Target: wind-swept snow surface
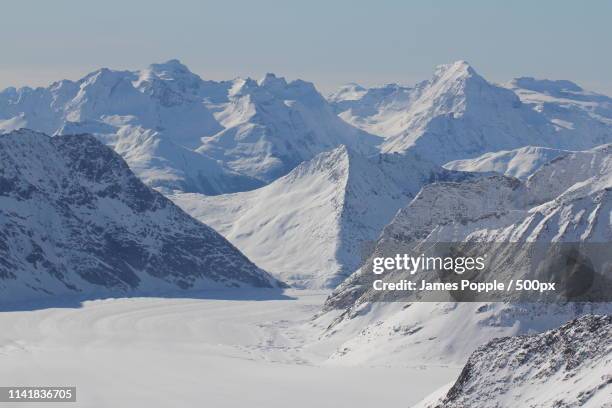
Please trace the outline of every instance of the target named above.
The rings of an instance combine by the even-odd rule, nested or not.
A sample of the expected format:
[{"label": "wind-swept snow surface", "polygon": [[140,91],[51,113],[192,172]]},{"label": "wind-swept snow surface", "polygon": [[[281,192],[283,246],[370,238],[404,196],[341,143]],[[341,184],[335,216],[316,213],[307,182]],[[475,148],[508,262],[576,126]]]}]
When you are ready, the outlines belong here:
[{"label": "wind-swept snow surface", "polygon": [[[302,407],[339,407],[408,406],[456,378],[460,371],[460,366],[409,366],[390,357],[387,365],[355,367],[339,367],[325,363],[334,346],[317,344],[320,329],[311,325],[308,320],[320,307],[325,295],[315,293],[291,292],[278,299],[268,298],[264,290],[252,290],[252,300],[244,300],[244,291],[209,291],[197,297],[210,297],[215,299],[183,298],[179,299],[140,298],[87,301],[79,308],[63,307],[32,311],[0,312],[0,383],[11,385],[72,385],[77,387],[77,402],[65,405],[82,408],[106,408],[114,406],[158,408],[208,406],[218,408],[267,407],[271,408]],[[28,404],[2,404],[17,408]]]}]

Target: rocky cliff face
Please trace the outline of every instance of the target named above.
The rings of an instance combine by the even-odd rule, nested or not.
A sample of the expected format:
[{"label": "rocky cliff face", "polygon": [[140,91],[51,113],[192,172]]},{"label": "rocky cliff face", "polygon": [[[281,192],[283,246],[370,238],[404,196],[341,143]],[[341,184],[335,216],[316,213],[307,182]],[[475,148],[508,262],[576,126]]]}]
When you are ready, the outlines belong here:
[{"label": "rocky cliff face", "polygon": [[536,408],[543,407],[611,407],[610,390],[612,380],[610,362],[612,355],[612,316],[586,315],[542,334],[495,339],[480,347],[471,355],[456,382],[440,402],[433,404],[436,408],[491,407],[508,407],[527,406]]},{"label": "rocky cliff face", "polygon": [[[439,242],[513,242],[517,243],[540,242],[584,242],[607,243],[612,241],[610,214],[612,203],[610,192],[612,185],[612,157],[609,144],[583,152],[568,152],[543,166],[523,183],[517,179],[499,175],[490,175],[460,182],[443,182],[426,185],[406,207],[400,210],[394,218],[384,229],[378,240],[373,256],[382,253],[389,248],[402,248],[405,252],[416,247]],[[333,293],[327,303],[329,307],[352,306],[362,296],[368,297],[372,274],[361,270],[355,273]],[[502,273],[501,266],[495,272]],[[523,255],[516,254],[519,260]]]},{"label": "rocky cliff face", "polygon": [[[378,302],[377,292],[372,289],[372,282],[376,277],[371,270],[371,258],[398,248],[403,252],[419,254],[421,250],[440,242],[466,242],[485,246],[491,243],[514,243],[506,246],[491,246],[500,250],[486,253],[505,262],[494,262],[494,267],[486,274],[489,279],[524,276],[530,272],[529,263],[537,261],[529,250],[531,243],[578,243],[597,247],[612,242],[611,156],[608,145],[587,151],[568,153],[546,164],[525,181],[499,175],[490,175],[460,182],[443,182],[426,185],[412,201],[383,229],[370,259],[337,288],[326,301],[325,312],[319,318],[330,326],[326,335],[347,338],[334,358],[351,364],[376,357],[382,349],[396,354],[407,361],[461,361],[479,345],[495,337],[521,334],[549,329],[577,316],[587,313],[610,313],[610,303],[594,303],[542,304],[523,302],[418,302],[418,293],[391,303]],[[591,260],[599,262],[598,288],[609,284],[609,252],[595,251]]]},{"label": "rocky cliff face", "polygon": [[4,301],[70,294],[95,295],[125,294],[174,289],[225,287],[275,287],[278,282],[256,266],[216,232],[187,215],[163,196],[145,185],[134,175],[120,156],[89,135],[61,136],[51,138],[43,134],[23,130],[0,136],[0,292]]}]

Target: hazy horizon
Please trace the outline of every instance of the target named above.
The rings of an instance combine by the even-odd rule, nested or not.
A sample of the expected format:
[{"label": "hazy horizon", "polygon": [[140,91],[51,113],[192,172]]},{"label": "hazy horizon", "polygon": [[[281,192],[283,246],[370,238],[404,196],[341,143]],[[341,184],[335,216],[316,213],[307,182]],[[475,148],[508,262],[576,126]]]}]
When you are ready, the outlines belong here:
[{"label": "hazy horizon", "polygon": [[504,82],[520,76],[570,80],[589,90],[612,95],[612,55],[607,51],[612,37],[612,27],[607,21],[612,12],[612,3],[602,1],[585,4],[547,1],[537,2],[517,1],[510,4],[501,1],[439,2],[379,3],[337,1],[330,4],[317,0],[307,4],[276,1],[222,3],[209,1],[177,0],[167,8],[152,7],[149,3],[109,1],[97,7],[84,8],[82,1],[61,0],[44,3],[25,1],[4,6],[6,19],[0,29],[3,38],[11,38],[4,44],[0,72],[0,89],[12,86],[46,86],[59,79],[77,79],[102,67],[132,70],[144,68],[150,64],[177,58],[204,79],[218,80],[249,76],[258,79],[268,71],[290,79],[302,79],[313,82],[325,95],[344,83],[355,82],[368,87],[392,82],[412,84],[429,78],[437,65],[461,59],[469,61],[481,75],[493,82]]}]

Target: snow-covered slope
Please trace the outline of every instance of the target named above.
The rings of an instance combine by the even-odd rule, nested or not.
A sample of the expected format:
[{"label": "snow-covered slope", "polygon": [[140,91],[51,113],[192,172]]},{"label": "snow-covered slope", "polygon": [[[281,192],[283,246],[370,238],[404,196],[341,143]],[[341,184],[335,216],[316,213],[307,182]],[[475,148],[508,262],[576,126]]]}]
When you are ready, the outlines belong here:
[{"label": "snow-covered slope", "polygon": [[585,407],[600,408],[612,406],[610,384],[612,352],[612,316],[587,315],[571,321],[556,329],[538,335],[498,338],[480,347],[471,355],[454,385],[440,401],[428,406],[437,408],[490,407],[506,408],[515,407],[543,408],[548,407]]},{"label": "snow-covered slope", "polygon": [[[589,151],[568,153],[544,165],[525,182],[498,174],[459,182],[443,182],[426,185],[408,205],[399,211],[392,221],[384,229],[376,244],[380,248],[407,248],[427,242],[462,242],[471,240],[490,242],[612,242],[612,223],[611,219],[612,199],[610,192],[612,185],[612,145],[604,145]],[[351,305],[369,290],[369,286],[360,286],[358,271],[337,290],[328,303],[332,307]],[[350,288],[352,279],[356,280],[362,291]]]},{"label": "snow-covered slope", "polygon": [[598,93],[587,91],[570,81],[564,80],[554,80],[536,79],[529,77],[521,77],[503,85],[512,90],[520,97],[521,101],[531,107],[549,120],[559,132],[577,135],[588,135],[589,138],[609,141],[610,133],[612,126],[612,98]]},{"label": "snow-covered slope", "polygon": [[[333,95],[330,99],[342,118],[352,124],[365,130],[385,136],[386,140],[381,147],[383,152],[400,152],[411,150],[440,164],[455,160],[473,158],[488,152],[514,149],[526,146],[541,146],[559,149],[581,150],[612,142],[612,128],[609,118],[610,105],[609,98],[584,92],[571,95],[576,101],[583,97],[590,101],[581,105],[581,109],[565,108],[560,98],[548,98],[550,103],[536,105],[525,97],[526,92],[519,93],[525,104],[514,91],[516,87],[509,89],[488,82],[463,60],[438,67],[432,79],[408,88],[395,85],[369,90],[361,90],[357,93],[345,91]],[[544,112],[548,109],[556,114]],[[589,113],[584,112],[587,104]],[[342,98],[346,94],[351,97]]]},{"label": "snow-covered slope", "polygon": [[[612,226],[610,210],[610,196],[612,184],[612,144],[607,144],[587,151],[567,153],[549,162],[527,179],[525,184],[529,192],[529,205],[537,205],[531,209],[531,213],[540,212],[547,215],[543,221],[558,224],[558,235],[553,232],[557,229],[549,227],[534,232],[540,234],[545,232],[554,234],[545,236],[547,240],[583,241],[612,242]],[[586,212],[582,211],[583,205],[587,205]]]},{"label": "snow-covered slope", "polygon": [[178,61],[172,60],[138,71],[117,71],[104,68],[94,72],[77,81],[62,80],[44,88],[8,88],[0,93],[0,133],[20,128],[29,128],[49,134],[67,134],[90,133],[116,149],[147,184],[166,192],[176,190],[210,195],[250,190],[285,174],[298,164],[323,151],[345,144],[359,151],[371,151],[380,139],[347,124],[336,116],[331,108],[310,83],[298,80],[289,83],[270,74],[258,83],[250,79],[217,82],[203,80]]},{"label": "snow-covered slope", "polygon": [[347,124],[337,117],[325,99],[319,94],[311,83],[298,80],[287,83],[284,79],[268,73],[260,82],[249,79],[235,81],[228,96],[230,102],[216,115],[225,129],[212,137],[205,139],[198,151],[219,159],[237,171],[268,182],[286,174],[300,163],[313,157],[317,154],[334,148],[341,144],[363,153],[372,153],[381,139]]},{"label": "snow-covered slope", "polygon": [[243,286],[274,287],[278,282],[256,266],[214,230],[187,215],[162,195],[144,185],[130,170],[121,157],[89,135],[60,136],[51,138],[43,134],[24,130],[0,136],[0,291],[3,301],[8,301],[65,294],[94,295],[141,293],[160,290]]},{"label": "snow-covered slope", "polygon": [[450,170],[473,172],[494,172],[508,176],[525,180],[547,162],[569,152],[563,150],[540,147],[529,146],[513,150],[487,153],[479,157],[472,159],[457,160],[447,163],[443,167]]},{"label": "snow-covered slope", "polygon": [[[342,86],[337,90],[329,95],[328,94],[327,100],[336,108],[336,103],[350,103],[350,101],[355,101],[361,99],[367,91],[367,89],[358,84],[354,83],[349,83]],[[340,109],[340,111],[344,111],[346,109]]]},{"label": "snow-covered slope", "polygon": [[398,155],[381,155],[367,158],[342,145],[333,151],[322,153],[297,167],[287,175],[260,189],[248,192],[212,197],[207,197],[197,194],[177,194],[170,197],[188,213],[213,227],[262,267],[274,274],[301,287],[318,288],[335,286],[360,265],[369,243],[375,240],[384,225],[391,220],[397,210],[405,205],[423,184],[437,178],[459,176],[418,158]]},{"label": "snow-covered slope", "polygon": [[[329,367],[321,364],[329,350],[311,346],[319,333],[307,324],[324,299],[322,292],[290,290],[272,300],[265,290],[246,290],[252,297],[245,297],[244,290],[207,291],[209,299],[179,298],[121,298],[86,301],[79,307],[63,307],[22,311],[0,312],[0,360],[0,380],[18,384],[78,384],[78,403],[64,405],[82,408],[100,408],[115,407],[120,399],[122,407],[166,408],[171,407],[201,407],[204,394],[206,398],[205,407],[224,408],[254,407],[277,408],[347,407],[356,408],[387,407],[409,407],[432,392],[457,378],[461,367],[405,367],[399,364],[393,366]],[[37,405],[18,403],[17,408]],[[397,393],[408,386],[407,392]]]},{"label": "snow-covered slope", "polygon": [[[612,243],[612,153],[610,144],[589,151],[568,153],[544,165],[525,182],[499,175],[493,175],[456,183],[443,182],[426,185],[412,201],[383,230],[372,256],[383,253],[388,249],[401,248],[404,253],[413,248],[423,248],[435,242],[575,242]],[[494,337],[549,329],[573,317],[590,311],[610,313],[610,303],[583,305],[525,305],[502,303],[380,303],[371,301],[376,295],[370,286],[374,276],[367,267],[363,267],[342,283],[326,301],[326,312],[320,318],[324,320],[337,315],[334,309],[343,310],[336,320],[330,322],[329,335],[342,335],[348,339],[335,358],[349,362],[360,362],[380,355],[381,342],[385,343],[384,352],[411,350],[404,358],[422,360],[460,361],[480,344]],[[517,245],[505,249],[511,252],[502,254],[513,262],[496,266],[496,276],[517,273],[516,266],[531,258],[525,246]]]},{"label": "snow-covered slope", "polygon": [[163,137],[156,132],[139,127],[125,126],[118,130],[116,134],[98,136],[124,158],[131,168],[146,184],[155,188],[164,193],[170,193],[174,191],[199,192],[209,195],[216,195],[222,193],[251,190],[265,185],[262,181],[241,174],[231,170],[218,161],[179,145]]},{"label": "snow-covered slope", "polygon": [[327,98],[341,118],[355,126],[374,134],[389,137],[401,132],[405,125],[405,112],[413,96],[413,89],[395,84],[390,84],[381,87],[367,89],[355,84],[350,84],[343,87]]}]

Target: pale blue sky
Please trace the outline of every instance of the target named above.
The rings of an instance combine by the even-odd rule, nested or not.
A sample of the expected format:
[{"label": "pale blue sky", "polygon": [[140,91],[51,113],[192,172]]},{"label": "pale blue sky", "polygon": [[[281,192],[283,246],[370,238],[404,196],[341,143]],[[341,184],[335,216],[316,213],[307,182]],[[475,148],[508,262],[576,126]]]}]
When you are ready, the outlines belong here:
[{"label": "pale blue sky", "polygon": [[429,77],[435,65],[459,59],[466,59],[485,77],[494,81],[504,81],[521,75],[573,80],[587,88],[612,95],[612,1],[600,1],[389,1],[326,0],[290,1],[253,0],[249,1],[136,1],[124,0],[74,1],[68,0],[40,1],[2,1],[0,76],[0,88],[12,85],[43,85],[60,78],[75,79],[102,66],[118,69],[136,69],[172,58],[179,59],[205,79],[227,79],[246,75],[258,78],[268,71],[293,79],[298,78],[312,81],[325,93],[343,83],[350,82],[372,85],[391,82],[412,83]]}]

